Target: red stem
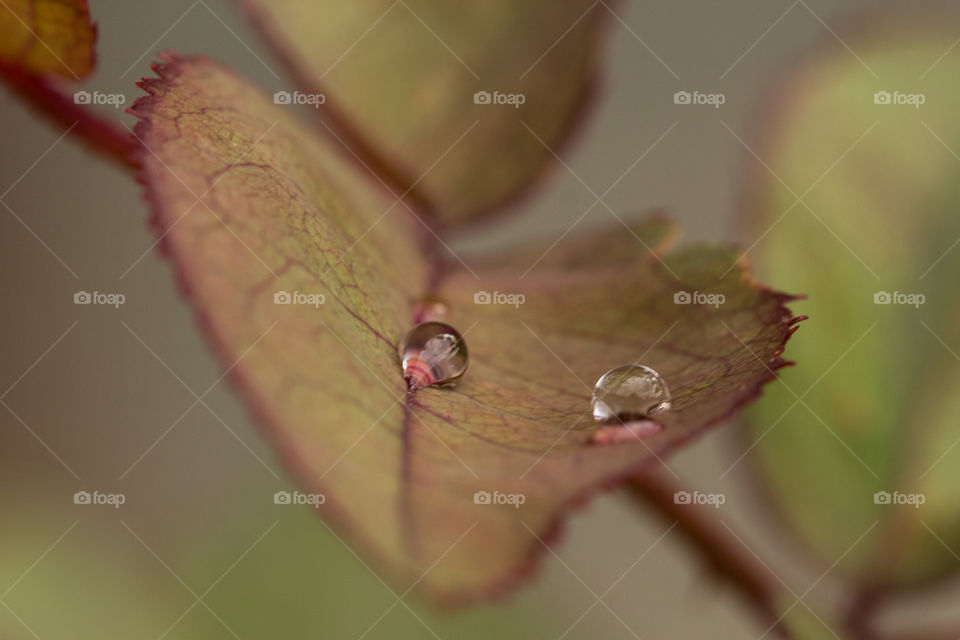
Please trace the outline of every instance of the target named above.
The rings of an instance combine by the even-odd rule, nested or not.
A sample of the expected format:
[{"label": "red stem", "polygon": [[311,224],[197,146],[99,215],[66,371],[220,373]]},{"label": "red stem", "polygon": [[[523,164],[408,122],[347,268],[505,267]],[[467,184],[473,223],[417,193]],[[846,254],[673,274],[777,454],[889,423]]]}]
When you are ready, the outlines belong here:
[{"label": "red stem", "polygon": [[844,622],[847,633],[852,640],[875,640],[878,636],[873,627],[873,615],[881,603],[882,595],[878,592],[868,589],[860,589],[854,596],[845,613]]},{"label": "red stem", "polygon": [[960,624],[956,627],[951,629],[948,627],[913,632],[909,632],[886,636],[886,640],[957,640],[960,636]]},{"label": "red stem", "polygon": [[59,127],[69,128],[70,134],[82,140],[95,150],[124,167],[134,169],[138,166],[133,153],[139,146],[132,134],[114,121],[104,118],[96,113],[86,105],[75,103],[72,95],[64,94],[59,86],[48,80],[23,73],[13,68],[0,67],[0,76],[13,91]]},{"label": "red stem", "polygon": [[782,637],[789,637],[788,632],[780,622],[781,615],[777,602],[777,597],[781,590],[774,582],[768,569],[743,547],[740,541],[708,515],[707,507],[696,505],[675,503],[674,494],[684,488],[657,474],[646,473],[636,475],[629,480],[627,488],[630,495],[645,506],[650,507],[665,520],[677,523],[677,527],[706,564],[719,576],[727,580],[768,625],[776,625]]}]

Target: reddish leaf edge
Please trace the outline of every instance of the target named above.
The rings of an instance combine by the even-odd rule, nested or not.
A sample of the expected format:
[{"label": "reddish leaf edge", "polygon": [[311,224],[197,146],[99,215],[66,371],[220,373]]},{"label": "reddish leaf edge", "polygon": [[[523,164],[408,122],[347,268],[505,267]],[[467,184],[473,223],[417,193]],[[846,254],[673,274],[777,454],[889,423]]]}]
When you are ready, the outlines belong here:
[{"label": "reddish leaf edge", "polygon": [[[302,466],[292,444],[283,435],[283,431],[268,414],[269,399],[262,397],[240,367],[230,368],[233,362],[230,348],[207,313],[192,303],[199,298],[182,266],[180,255],[167,236],[160,217],[161,200],[153,188],[148,165],[139,161],[136,179],[143,187],[143,199],[151,211],[148,224],[158,236],[157,253],[170,263],[176,288],[191,310],[202,335],[219,365],[228,372],[227,377],[241,402],[267,437],[284,467],[300,485],[323,489]],[[656,458],[650,458],[623,472],[594,483],[560,506],[549,524],[531,541],[525,562],[485,587],[474,590],[427,594],[424,599],[442,609],[454,610],[473,605],[502,602],[510,594],[536,577],[546,551],[559,543],[565,531],[566,520],[576,512],[584,509],[599,490],[614,490],[654,465]],[[796,324],[807,317],[793,315],[786,304],[804,297],[776,291],[759,283],[752,277],[749,262],[742,254],[737,264],[746,283],[777,301],[776,313],[783,331],[781,340],[774,352],[774,360],[766,366],[768,373],[758,382],[741,393],[729,410],[695,429],[681,439],[654,452],[661,457],[669,455],[710,428],[726,422],[762,394],[762,387],[777,378],[777,369],[795,364],[782,358],[786,344],[798,328]],[[148,95],[138,98],[128,111],[139,119],[133,130],[138,138],[145,139],[151,126],[148,108],[155,99],[156,90],[175,75],[179,66],[195,60],[206,60],[203,56],[185,57],[170,51],[160,54],[160,61],[150,66],[158,77],[145,79],[138,84]],[[323,518],[328,529],[346,545],[340,534],[359,542],[347,547],[352,551],[359,546],[363,555],[374,558],[381,567],[389,567],[375,575],[386,575],[395,585],[403,581],[390,570],[388,559],[380,557],[366,535],[355,529],[338,504],[337,496],[327,495]],[[138,145],[134,159],[142,158],[149,151]],[[446,263],[433,259],[433,269],[446,268]],[[429,281],[439,280],[435,274]]]},{"label": "reddish leaf edge", "polygon": [[[552,156],[546,157],[528,182],[520,185],[493,204],[476,210],[468,219],[453,224],[442,222],[437,215],[437,209],[423,193],[417,179],[409,170],[391,163],[387,154],[379,151],[375,140],[368,139],[348,116],[349,109],[339,105],[333,93],[325,90],[323,84],[314,85],[298,67],[296,59],[272,18],[247,0],[234,0],[252,28],[257,32],[288,75],[301,90],[324,93],[328,98],[317,110],[317,119],[309,118],[322,134],[347,147],[351,160],[363,170],[374,174],[396,198],[403,194],[403,198],[416,212],[435,234],[441,235],[475,229],[492,220],[518,210],[520,205],[539,193],[559,164]],[[563,132],[550,147],[560,157],[567,155],[586,129],[585,124],[596,110],[604,86],[601,61],[605,58],[605,33],[612,28],[613,19],[606,18],[594,19],[589,77],[562,127]],[[621,4],[620,0],[608,0],[612,10]],[[320,122],[331,127],[337,136],[332,135]],[[591,10],[601,11],[603,7],[595,7]]]},{"label": "reddish leaf edge", "polygon": [[[534,540],[527,555],[527,562],[478,597],[467,596],[461,600],[455,599],[451,602],[454,607],[463,606],[478,602],[500,602],[524,584],[534,581],[541,567],[545,549],[544,545],[552,549],[562,542],[569,518],[589,505],[601,490],[607,493],[620,490],[625,486],[636,485],[637,476],[649,473],[660,463],[654,458],[639,463],[632,468],[585,488],[582,492],[560,507],[545,532],[536,534],[540,540]],[[781,356],[789,340],[799,328],[796,324],[809,318],[805,316],[793,316],[785,304],[792,301],[801,300],[804,296],[781,293],[764,286],[749,278],[750,285],[775,297],[778,301],[778,312],[789,318],[781,323],[785,330],[783,338],[776,351],[776,360],[768,366],[768,375],[741,395],[729,411],[711,420],[692,431],[684,438],[653,452],[661,459],[668,457],[709,430],[727,423],[744,408],[762,395],[764,386],[778,378],[777,371],[783,367],[795,366],[795,362],[785,360]],[[744,276],[750,276],[745,270]]]}]

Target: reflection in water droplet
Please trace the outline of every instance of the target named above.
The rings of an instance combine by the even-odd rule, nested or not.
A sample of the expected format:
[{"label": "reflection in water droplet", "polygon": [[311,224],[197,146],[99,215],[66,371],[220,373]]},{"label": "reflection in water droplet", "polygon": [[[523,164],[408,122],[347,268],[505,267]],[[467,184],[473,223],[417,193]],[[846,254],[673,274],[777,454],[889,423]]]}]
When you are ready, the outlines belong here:
[{"label": "reflection in water droplet", "polygon": [[448,313],[448,308],[445,302],[440,298],[433,296],[425,296],[416,303],[413,314],[414,319],[414,323],[434,322],[444,320]]},{"label": "reflection in water droplet", "polygon": [[467,369],[468,355],[466,345],[459,333],[451,326],[438,322],[426,322],[417,325],[408,332],[400,346],[403,374],[411,390],[419,387],[452,385]]},{"label": "reflection in water droplet", "polygon": [[593,441],[597,443],[622,442],[659,432],[663,427],[649,417],[671,409],[671,395],[662,377],[652,368],[641,365],[624,365],[608,371],[596,383],[592,397],[592,407],[594,419],[603,425],[593,434]]},{"label": "reflection in water droplet", "polygon": [[634,419],[626,422],[606,425],[600,427],[593,432],[591,441],[596,444],[608,444],[630,442],[643,437],[653,435],[662,431],[663,427],[658,423],[648,419]]}]

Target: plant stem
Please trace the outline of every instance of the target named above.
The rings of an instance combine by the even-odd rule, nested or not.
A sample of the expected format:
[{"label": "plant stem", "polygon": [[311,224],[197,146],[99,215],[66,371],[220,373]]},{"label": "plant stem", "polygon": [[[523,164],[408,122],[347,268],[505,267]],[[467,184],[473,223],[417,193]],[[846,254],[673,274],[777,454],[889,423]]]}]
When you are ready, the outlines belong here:
[{"label": "plant stem", "polygon": [[777,627],[782,637],[790,637],[781,622],[781,613],[778,606],[778,595],[781,591],[770,571],[729,531],[707,513],[708,506],[675,503],[674,494],[685,489],[659,474],[650,472],[633,476],[627,483],[628,493],[640,503],[651,508],[664,519],[676,523],[679,530],[702,559],[717,575],[727,580],[766,623]]},{"label": "plant stem", "polygon": [[885,636],[887,640],[957,640],[960,636],[960,626],[953,629],[945,628],[903,633],[896,635]]},{"label": "plant stem", "polygon": [[881,594],[875,591],[867,589],[862,589],[855,593],[853,598],[845,613],[844,622],[847,632],[852,640],[873,640],[878,637],[873,628],[873,615],[881,602]]},{"label": "plant stem", "polygon": [[69,128],[70,134],[82,140],[95,150],[124,167],[134,169],[138,166],[133,153],[140,145],[130,133],[114,121],[104,118],[96,113],[88,105],[75,103],[72,95],[64,94],[60,87],[48,80],[23,73],[15,69],[0,68],[0,76],[12,90],[20,96],[37,111],[43,114],[59,127]]}]

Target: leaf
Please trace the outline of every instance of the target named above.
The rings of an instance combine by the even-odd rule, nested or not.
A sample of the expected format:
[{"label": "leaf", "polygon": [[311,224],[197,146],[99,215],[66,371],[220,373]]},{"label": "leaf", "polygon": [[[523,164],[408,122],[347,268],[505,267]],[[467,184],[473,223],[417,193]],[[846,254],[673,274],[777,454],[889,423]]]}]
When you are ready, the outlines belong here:
[{"label": "leaf", "polygon": [[[769,391],[775,399],[755,408],[747,437],[757,459],[762,485],[770,488],[777,510],[818,556],[870,586],[904,585],[955,569],[960,541],[958,482],[960,478],[960,408],[955,395],[960,376],[956,354],[960,352],[955,279],[960,253],[952,246],[960,233],[958,174],[960,90],[956,83],[960,60],[955,48],[956,26],[890,16],[843,38],[859,59],[842,47],[829,47],[798,65],[780,89],[758,153],[771,171],[757,166],[746,208],[758,244],[759,267],[766,277],[810,294],[801,309],[813,318],[795,357],[804,363]],[[923,305],[875,304],[875,294],[924,294]],[[875,504],[875,492],[926,498],[923,505]],[[905,103],[913,93],[926,97],[920,106]],[[792,193],[801,194],[812,185],[800,205]]]},{"label": "leaf", "polygon": [[72,95],[64,90],[62,79],[79,81],[92,73],[95,63],[96,25],[91,24],[87,0],[0,0],[0,79],[38,115],[44,116],[59,129],[68,131],[72,137],[86,142],[90,148],[125,166],[129,166],[134,142],[128,131],[113,120],[97,114],[96,110],[90,108],[90,94],[84,91]]},{"label": "leaf", "polygon": [[39,76],[58,76],[77,81],[93,71],[95,57],[94,46],[96,38],[96,28],[91,22],[86,0],[4,0],[0,10],[0,66]]},{"label": "leaf", "polygon": [[[753,283],[741,264],[726,279],[716,277],[739,259],[734,250],[706,247],[672,253],[664,266],[640,244],[661,252],[670,232],[659,218],[634,230],[621,227],[562,243],[522,280],[517,266],[530,249],[514,249],[499,266],[468,268],[447,255],[437,259],[440,244],[411,213],[397,206],[339,154],[339,147],[296,122],[287,110],[229,71],[209,60],[168,57],[132,111],[141,119],[135,131],[145,144],[142,177],[164,248],[208,338],[285,459],[307,489],[327,496],[320,513],[342,531],[349,532],[397,583],[449,603],[489,595],[509,587],[532,563],[573,503],[600,486],[643,466],[735,412],[784,364],[780,356],[792,322],[783,297]],[[663,417],[664,431],[641,442],[591,447],[590,386],[606,369],[638,359],[662,372],[672,389],[675,409]],[[396,347],[411,324],[416,302],[426,293],[439,294],[450,306],[449,322],[464,332],[471,356],[470,369],[456,390],[425,388],[407,395]],[[721,307],[674,304],[674,293],[685,288],[726,295]],[[476,491],[524,493],[523,505],[475,504]],[[524,294],[520,306],[473,304],[477,291]],[[309,294],[323,294],[323,305],[274,304],[275,292]],[[584,258],[588,253],[599,256],[593,267]]]},{"label": "leaf", "polygon": [[[412,189],[412,194],[444,222],[461,222],[480,216],[529,188],[553,156],[544,144],[558,150],[578,119],[594,83],[595,57],[605,7],[583,0],[568,2],[496,0],[492,2],[452,4],[436,0],[376,1],[345,3],[243,0],[253,25],[261,30],[307,91],[324,93],[327,102],[319,108],[343,140],[371,165],[390,176],[400,192]],[[518,107],[507,104],[474,104],[474,94],[479,91],[502,95],[522,94],[524,102]]]}]

